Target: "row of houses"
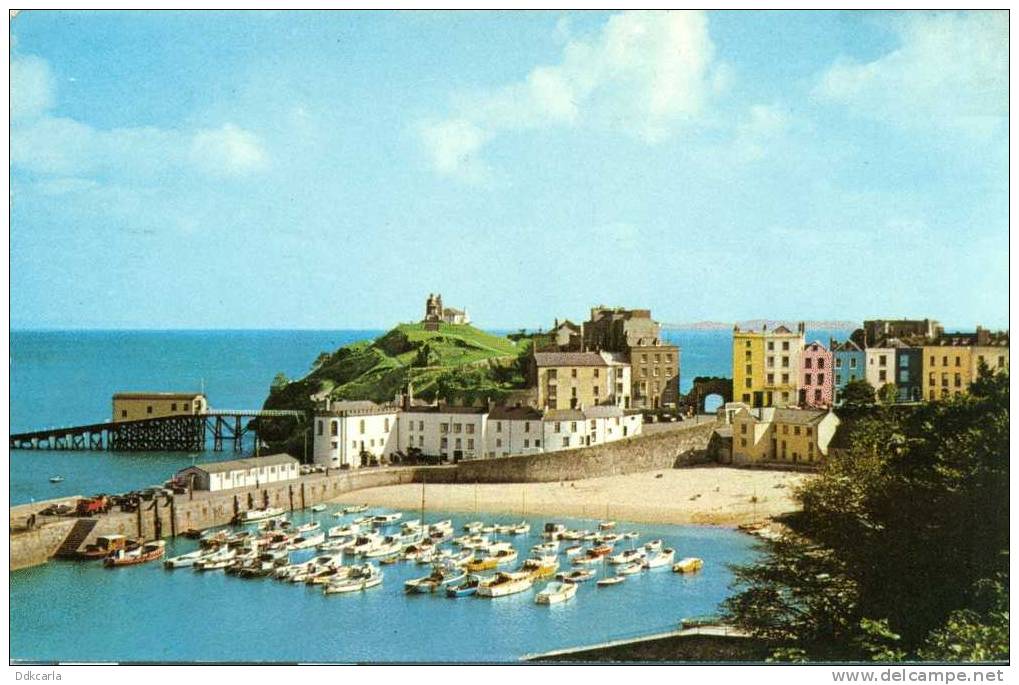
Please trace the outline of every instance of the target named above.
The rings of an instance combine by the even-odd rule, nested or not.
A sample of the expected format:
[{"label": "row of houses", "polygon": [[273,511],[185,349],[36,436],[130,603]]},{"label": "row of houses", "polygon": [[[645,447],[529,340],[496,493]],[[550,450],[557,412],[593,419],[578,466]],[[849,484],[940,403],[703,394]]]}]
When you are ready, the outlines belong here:
[{"label": "row of houses", "polygon": [[805,341],[805,324],[799,323],[795,333],[784,326],[756,331],[734,327],[732,340],[733,397],[752,408],[793,406],[822,408],[836,405],[849,382],[866,381],[877,391],[891,385],[899,402],[943,399],[966,392],[984,365],[991,371],[1008,370],[1008,332],[993,332],[978,326],[973,333],[946,333],[937,320],[919,320],[876,320],[864,322],[864,328],[847,341]]},{"label": "row of houses", "polygon": [[483,407],[417,403],[408,392],[399,404],[378,404],[368,401],[331,401],[314,416],[313,458],[315,463],[335,468],[356,468],[375,462],[391,461],[394,455],[417,453],[437,456],[453,461],[550,452],[601,444],[639,435],[642,428],[641,413],[626,411],[619,406],[604,405],[562,409],[539,409],[529,406],[499,406],[490,404]]}]

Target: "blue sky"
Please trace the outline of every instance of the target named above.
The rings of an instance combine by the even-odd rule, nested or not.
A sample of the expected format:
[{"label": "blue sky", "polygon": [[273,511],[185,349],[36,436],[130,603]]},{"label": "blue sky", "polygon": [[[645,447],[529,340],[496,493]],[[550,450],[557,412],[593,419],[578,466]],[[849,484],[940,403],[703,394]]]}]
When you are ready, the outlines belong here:
[{"label": "blue sky", "polygon": [[954,326],[1008,325],[1007,13],[745,12],[618,14],[597,12],[111,13],[31,11],[11,22],[11,318],[13,327],[208,328],[375,328],[420,317],[428,292],[442,292],[446,304],[467,307],[478,324],[492,328],[547,325],[556,317],[581,318],[594,303],[650,308],[660,321],[930,316]]}]

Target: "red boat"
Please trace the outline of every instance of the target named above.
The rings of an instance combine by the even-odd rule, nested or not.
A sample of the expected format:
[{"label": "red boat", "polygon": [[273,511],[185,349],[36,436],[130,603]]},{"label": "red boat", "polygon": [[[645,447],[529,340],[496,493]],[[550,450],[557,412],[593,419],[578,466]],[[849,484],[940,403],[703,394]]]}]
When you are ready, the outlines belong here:
[{"label": "red boat", "polygon": [[130,551],[140,546],[139,542],[129,539],[122,535],[99,536],[95,543],[86,545],[85,548],[78,553],[79,558],[86,559],[103,559],[120,550]]},{"label": "red boat", "polygon": [[602,545],[591,548],[588,552],[588,555],[594,557],[600,557],[605,556],[609,554],[613,551],[612,547],[608,545]]},{"label": "red boat", "polygon": [[165,552],[165,542],[161,540],[150,542],[130,550],[123,549],[115,552],[104,559],[104,565],[107,567],[113,567],[133,565],[145,563],[162,558]]}]

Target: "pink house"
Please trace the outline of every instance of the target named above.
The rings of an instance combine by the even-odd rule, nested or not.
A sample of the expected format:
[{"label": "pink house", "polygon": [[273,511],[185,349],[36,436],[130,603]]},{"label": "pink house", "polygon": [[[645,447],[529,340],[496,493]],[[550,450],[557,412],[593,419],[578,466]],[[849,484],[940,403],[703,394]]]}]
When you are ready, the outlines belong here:
[{"label": "pink house", "polygon": [[805,345],[800,358],[800,377],[799,404],[804,407],[822,408],[831,406],[833,394],[833,370],[832,353],[822,343],[815,341]]}]

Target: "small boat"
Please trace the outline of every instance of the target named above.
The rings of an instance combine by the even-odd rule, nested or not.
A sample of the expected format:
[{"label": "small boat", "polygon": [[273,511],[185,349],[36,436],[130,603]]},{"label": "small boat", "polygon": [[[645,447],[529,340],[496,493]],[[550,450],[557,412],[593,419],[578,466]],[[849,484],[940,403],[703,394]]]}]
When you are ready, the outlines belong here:
[{"label": "small boat", "polygon": [[596,540],[599,544],[612,545],[624,539],[622,535],[613,533],[598,536]]},{"label": "small boat", "polygon": [[651,553],[660,551],[663,547],[663,541],[660,539],[655,539],[645,544],[643,548],[647,553]]},{"label": "small boat", "polygon": [[396,563],[401,560],[399,554],[394,554],[389,556],[383,557],[379,559],[379,565],[391,565]]},{"label": "small boat", "polygon": [[500,572],[492,578],[483,580],[477,588],[477,597],[495,598],[506,596],[526,591],[533,586],[534,579],[531,573],[523,571],[517,572]]},{"label": "small boat", "polygon": [[95,543],[86,545],[84,549],[77,553],[78,558],[87,560],[98,559],[104,559],[112,553],[122,549],[130,549],[140,544],[121,535],[98,536]]},{"label": "small boat", "polygon": [[379,546],[382,541],[381,537],[375,534],[365,534],[355,538],[353,543],[348,550],[351,554],[358,555],[366,553],[366,552]]},{"label": "small boat", "polygon": [[565,525],[558,523],[546,523],[543,530],[542,536],[547,539],[552,540],[559,540],[567,530]]},{"label": "small boat", "polygon": [[342,511],[343,514],[348,514],[361,513],[367,511],[369,505],[365,504],[359,505],[352,505],[345,507]]},{"label": "small boat", "polygon": [[55,484],[60,483],[64,481],[64,477],[59,475],[54,475],[49,478],[49,482]]},{"label": "small boat", "polygon": [[666,548],[655,554],[650,555],[642,561],[642,565],[647,569],[656,568],[673,564],[674,558],[675,550],[671,548]]},{"label": "small boat", "polygon": [[599,530],[609,530],[614,529],[616,525],[616,521],[603,521],[599,523]]},{"label": "small boat", "polygon": [[703,566],[703,562],[701,559],[692,557],[687,557],[674,564],[672,570],[677,573],[692,573],[700,570]]},{"label": "small boat", "polygon": [[467,523],[463,525],[463,530],[468,533],[474,534],[479,532],[484,525],[484,523],[480,521],[473,521]]},{"label": "small boat", "polygon": [[312,548],[325,543],[325,534],[320,532],[321,533],[296,537],[287,548],[292,551]]},{"label": "small boat", "polygon": [[488,570],[492,570],[500,566],[504,566],[516,560],[518,556],[517,552],[513,548],[507,549],[498,549],[495,552],[481,558],[470,561],[465,565],[468,572],[476,572]]},{"label": "small boat", "polygon": [[453,544],[458,545],[464,549],[470,550],[488,547],[492,543],[487,535],[468,535],[453,540]]},{"label": "small boat", "polygon": [[359,526],[363,526],[372,524],[372,516],[362,516],[352,520],[352,523]]},{"label": "small boat", "polygon": [[622,576],[632,575],[640,573],[644,568],[643,564],[639,561],[635,561],[626,564],[619,567],[616,572],[617,575]]},{"label": "small boat", "polygon": [[254,509],[239,513],[235,516],[234,523],[239,524],[244,524],[282,517],[286,514],[285,509],[273,507],[267,507],[262,509]]},{"label": "small boat", "polygon": [[341,539],[334,539],[318,545],[318,549],[322,551],[338,552],[347,550],[351,548],[355,542],[355,538],[345,538]]},{"label": "small boat", "polygon": [[481,581],[480,577],[473,575],[467,577],[464,581],[456,585],[446,585],[446,593],[447,597],[456,598],[468,596],[476,594]]},{"label": "small boat", "polygon": [[560,544],[558,540],[552,540],[534,545],[531,549],[532,553],[539,555],[552,554],[558,554]]},{"label": "small boat", "polygon": [[404,521],[401,526],[401,533],[404,534],[414,533],[418,532],[421,527],[421,519],[411,519],[410,520]]},{"label": "small boat", "polygon": [[617,575],[599,579],[596,583],[597,586],[602,587],[614,585],[624,582],[626,580],[626,576]]},{"label": "small boat", "polygon": [[607,557],[606,559],[609,564],[616,565],[626,564],[640,560],[647,556],[647,552],[643,549],[630,549]]},{"label": "small boat", "polygon": [[525,521],[510,527],[509,534],[516,536],[525,535],[529,534],[531,529],[530,524]]},{"label": "small boat", "polygon": [[307,523],[298,526],[297,531],[298,534],[301,535],[320,529],[320,524],[315,521]]},{"label": "small boat", "polygon": [[401,541],[394,536],[387,536],[374,547],[361,553],[367,558],[375,558],[399,554],[403,546]]},{"label": "small boat", "polygon": [[331,538],[350,537],[358,535],[361,531],[360,526],[355,524],[345,525],[346,526],[340,525],[334,526],[328,529],[327,533],[327,537]]},{"label": "small boat", "polygon": [[564,554],[568,557],[575,557],[583,552],[583,547],[580,545],[574,545],[569,547],[564,550]]},{"label": "small boat", "polygon": [[519,571],[528,573],[535,579],[553,577],[559,568],[558,560],[555,556],[547,555],[548,556],[534,557],[525,560],[522,565]]},{"label": "small boat", "polygon": [[183,536],[190,539],[200,539],[202,536],[202,532],[195,528],[190,528],[184,531]]},{"label": "small boat", "polygon": [[568,582],[556,581],[549,583],[546,587],[537,593],[535,599],[535,603],[550,605],[560,603],[567,601],[575,596],[578,588],[577,584]]},{"label": "small boat", "polygon": [[402,513],[397,512],[395,513],[377,515],[371,518],[373,525],[378,526],[385,526],[394,524],[402,518]]},{"label": "small boat", "polygon": [[234,549],[223,549],[203,556],[192,563],[192,567],[197,571],[215,570],[224,569],[232,563],[237,556],[237,551]]},{"label": "small boat", "polygon": [[561,581],[571,583],[576,583],[585,582],[592,579],[596,576],[596,571],[585,569],[575,569],[568,572],[557,573],[556,578]]},{"label": "small boat", "polygon": [[624,538],[629,540],[636,539],[639,537],[639,533],[638,533],[634,531],[630,531],[623,534]]},{"label": "small boat", "polygon": [[436,564],[428,576],[411,580],[405,581],[405,591],[412,593],[433,593],[448,585],[463,581],[466,575],[463,570],[453,565]]},{"label": "small boat", "polygon": [[164,561],[164,566],[171,569],[191,566],[207,553],[203,550],[198,550],[170,558]]},{"label": "small boat", "polygon": [[125,549],[121,549],[114,552],[103,560],[106,567],[115,567],[141,564],[161,558],[165,552],[165,541],[157,540],[142,545],[129,550]]},{"label": "small boat", "polygon": [[310,508],[311,511],[316,513],[321,512],[326,510],[326,505],[324,504],[316,504]]},{"label": "small boat", "polygon": [[613,549],[607,546],[600,546],[592,548],[586,550],[584,554],[580,556],[576,556],[572,558],[572,563],[576,565],[590,564],[602,562]]},{"label": "small boat", "polygon": [[381,585],[383,578],[383,572],[370,563],[362,567],[354,567],[349,576],[341,580],[326,584],[324,594],[335,594],[362,591]]},{"label": "small boat", "polygon": [[573,541],[583,540],[586,536],[592,535],[591,531],[587,530],[566,530],[561,536],[562,539]]}]

